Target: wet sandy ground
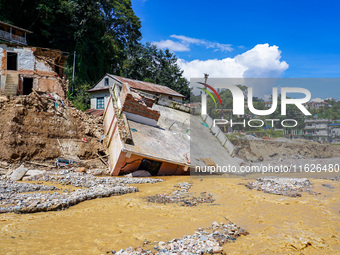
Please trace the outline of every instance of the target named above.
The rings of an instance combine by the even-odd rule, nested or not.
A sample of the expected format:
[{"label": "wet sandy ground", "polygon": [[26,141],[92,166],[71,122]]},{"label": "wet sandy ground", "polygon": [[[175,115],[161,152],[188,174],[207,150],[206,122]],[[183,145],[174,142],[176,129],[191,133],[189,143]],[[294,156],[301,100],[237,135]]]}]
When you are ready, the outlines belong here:
[{"label": "wet sandy ground", "polygon": [[[199,178],[192,178],[194,184],[190,191],[199,193],[204,191],[213,193],[216,200],[213,204],[200,204],[196,207],[184,207],[174,204],[154,204],[148,203],[142,198],[159,193],[172,192],[173,186],[178,183],[191,180],[189,176],[182,177],[165,177],[163,183],[133,185],[138,187],[140,192],[116,197],[102,198],[84,202],[63,211],[37,213],[20,215],[12,213],[0,215],[0,254],[104,254],[108,251],[124,248],[140,246],[145,239],[152,241],[167,241],[188,234],[193,234],[197,228],[210,226],[213,221],[223,222],[225,217],[241,227],[246,229],[250,234],[237,239],[235,243],[229,243],[224,246],[224,251],[228,254],[340,254],[340,243],[339,239],[340,225],[340,182],[325,180],[311,180],[314,186],[313,191],[322,193],[316,196],[303,192],[301,198],[284,197],[248,189],[240,184],[248,181],[240,178],[204,178],[202,182]],[[321,184],[331,184],[334,188],[333,190]]]}]

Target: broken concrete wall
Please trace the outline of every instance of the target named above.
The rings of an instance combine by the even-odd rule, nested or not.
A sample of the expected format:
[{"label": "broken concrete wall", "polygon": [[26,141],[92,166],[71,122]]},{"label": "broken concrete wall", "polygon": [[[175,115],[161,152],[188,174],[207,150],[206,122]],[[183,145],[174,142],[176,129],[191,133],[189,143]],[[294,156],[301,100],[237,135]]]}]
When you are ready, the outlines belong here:
[{"label": "broken concrete wall", "polygon": [[[143,159],[147,159],[154,160],[154,159],[138,155],[132,154],[129,152],[122,152],[120,154],[115,166],[115,167],[111,173],[113,175],[123,175],[139,170],[143,170],[148,171],[148,169],[140,169],[140,165]],[[185,167],[181,165],[174,164],[166,162],[162,162],[162,164],[159,170],[157,175],[161,176],[166,175],[172,175],[174,174],[179,175],[185,173]]]},{"label": "broken concrete wall", "polygon": [[[44,49],[31,47],[27,47],[9,44],[0,44],[0,76],[1,74],[0,83],[0,95],[8,94],[9,95],[17,95],[23,93],[22,86],[24,78],[33,78],[33,89],[46,92],[57,92],[62,98],[66,98],[68,89],[68,81],[63,77],[63,69],[60,64],[64,65],[67,58],[63,53],[57,50]],[[7,56],[9,52],[17,53],[17,70],[7,70]],[[6,86],[12,89],[7,89],[7,92],[5,93]],[[13,80],[18,80],[18,82],[13,82]],[[56,68],[57,64],[59,68]]]},{"label": "broken concrete wall", "polygon": [[105,142],[105,144],[108,150],[109,155],[110,155],[109,159],[109,163],[110,169],[111,171],[116,168],[117,163],[121,155],[123,146],[123,142],[121,139],[119,131],[119,124],[118,117],[115,112],[115,108],[113,107],[113,103],[110,96],[110,99],[104,113],[104,133],[106,137]]},{"label": "broken concrete wall", "polygon": [[189,113],[190,113],[190,107],[185,105],[181,103],[176,102],[176,101],[163,98],[160,98],[157,103],[160,105],[172,108],[178,110],[183,111]]}]

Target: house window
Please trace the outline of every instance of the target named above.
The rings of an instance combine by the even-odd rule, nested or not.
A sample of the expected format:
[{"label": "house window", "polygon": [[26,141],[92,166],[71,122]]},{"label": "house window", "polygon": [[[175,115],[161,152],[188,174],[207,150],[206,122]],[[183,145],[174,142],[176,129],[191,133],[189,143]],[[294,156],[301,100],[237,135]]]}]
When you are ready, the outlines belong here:
[{"label": "house window", "polygon": [[105,78],[104,82],[104,86],[109,86],[109,78]]},{"label": "house window", "polygon": [[12,52],[8,52],[7,55],[7,70],[17,70],[17,53]]},{"label": "house window", "polygon": [[167,97],[171,100],[173,100],[173,97],[171,96]]},{"label": "house window", "polygon": [[96,101],[96,108],[99,109],[104,109],[104,97],[98,97]]}]

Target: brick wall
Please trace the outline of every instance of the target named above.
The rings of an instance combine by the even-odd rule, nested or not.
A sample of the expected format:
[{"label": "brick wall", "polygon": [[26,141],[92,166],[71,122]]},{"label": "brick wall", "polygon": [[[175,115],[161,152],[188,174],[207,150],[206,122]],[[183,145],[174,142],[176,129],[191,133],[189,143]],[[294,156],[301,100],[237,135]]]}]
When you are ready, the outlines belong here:
[{"label": "brick wall", "polygon": [[158,111],[151,109],[152,105],[153,105],[154,101],[153,99],[142,96],[137,93],[133,92],[131,92],[128,85],[124,83],[120,94],[122,105],[122,111],[123,111],[135,114],[158,121],[160,114]]}]

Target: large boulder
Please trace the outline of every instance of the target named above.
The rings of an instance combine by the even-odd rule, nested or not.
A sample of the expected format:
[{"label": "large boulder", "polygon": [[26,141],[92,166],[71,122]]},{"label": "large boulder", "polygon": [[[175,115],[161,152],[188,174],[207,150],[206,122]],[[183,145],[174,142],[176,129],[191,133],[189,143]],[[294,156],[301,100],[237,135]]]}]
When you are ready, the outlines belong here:
[{"label": "large boulder", "polygon": [[29,169],[25,168],[22,164],[20,167],[15,170],[14,171],[10,176],[10,179],[14,181],[19,181],[24,177],[28,170]]},{"label": "large boulder", "polygon": [[43,176],[46,172],[46,170],[43,171],[39,170],[28,170],[25,175],[22,179],[23,181],[27,181],[32,179],[30,178],[38,178]]}]

